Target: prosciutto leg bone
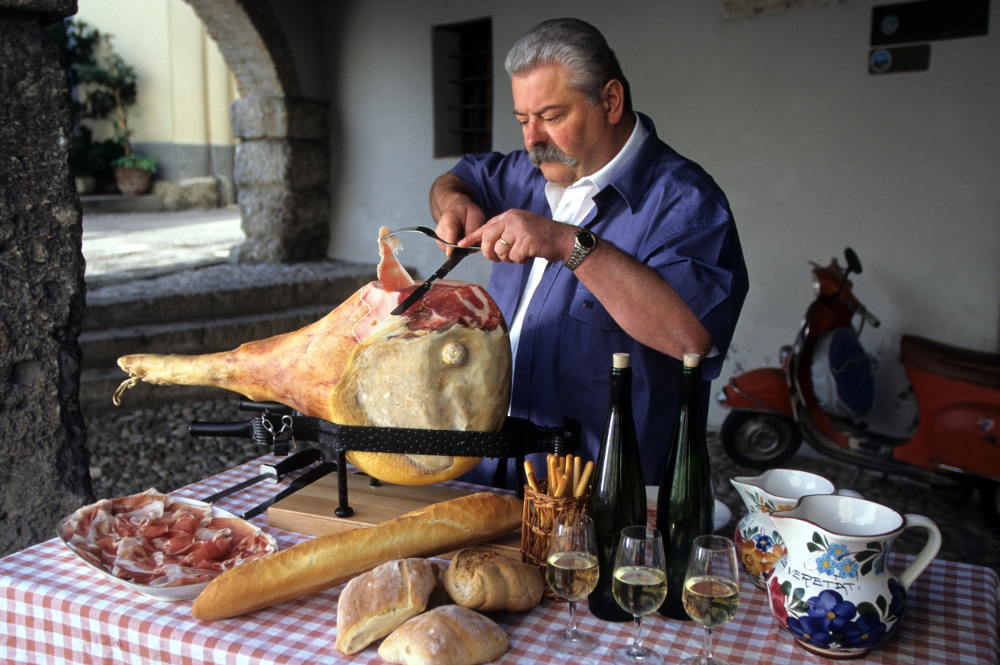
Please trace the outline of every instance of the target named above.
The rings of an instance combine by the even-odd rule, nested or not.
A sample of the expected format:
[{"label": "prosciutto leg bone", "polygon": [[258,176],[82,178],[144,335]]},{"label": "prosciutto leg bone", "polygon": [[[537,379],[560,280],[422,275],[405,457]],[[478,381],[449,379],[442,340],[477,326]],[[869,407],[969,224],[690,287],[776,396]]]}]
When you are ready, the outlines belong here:
[{"label": "prosciutto leg bone", "polygon": [[[400,317],[389,314],[417,286],[394,256],[400,245],[397,237],[382,239],[389,229],[380,229],[378,280],[367,284],[321,320],[294,332],[244,344],[232,351],[192,356],[145,354],[122,356],[117,364],[130,375],[113,396],[118,405],[123,391],[140,381],[156,384],[206,385],[227,388],[255,401],[277,401],[310,416],[345,425],[355,425],[484,431],[500,430],[509,407],[511,356],[506,322],[493,299],[478,285],[448,280],[437,281],[424,298]],[[364,472],[386,482],[411,485],[430,484],[455,477],[474,467],[480,458],[353,452],[347,458]]]}]

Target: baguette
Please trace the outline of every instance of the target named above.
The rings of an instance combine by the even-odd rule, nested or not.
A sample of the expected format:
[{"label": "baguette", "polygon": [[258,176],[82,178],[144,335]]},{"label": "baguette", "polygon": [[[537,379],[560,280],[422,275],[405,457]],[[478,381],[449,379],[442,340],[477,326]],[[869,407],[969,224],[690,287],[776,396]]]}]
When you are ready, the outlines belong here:
[{"label": "baguette", "polygon": [[431,505],[373,527],[334,533],[300,543],[288,549],[230,569],[210,582],[191,606],[193,617],[203,620],[217,620],[241,615],[333,587],[388,561],[413,557],[431,557],[485,542],[506,534],[520,525],[524,503],[513,497],[484,492]]}]

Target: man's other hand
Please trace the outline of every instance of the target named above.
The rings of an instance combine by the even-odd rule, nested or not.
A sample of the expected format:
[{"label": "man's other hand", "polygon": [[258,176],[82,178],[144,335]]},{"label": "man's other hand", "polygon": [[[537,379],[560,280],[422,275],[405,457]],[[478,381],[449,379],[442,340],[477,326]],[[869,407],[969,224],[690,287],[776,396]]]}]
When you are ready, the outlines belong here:
[{"label": "man's other hand", "polygon": [[542,258],[551,262],[565,261],[572,252],[575,243],[574,236],[577,228],[528,211],[515,209],[503,213],[491,219],[482,227],[470,233],[459,243],[463,246],[481,244],[484,257],[495,262],[501,261],[520,264],[528,263],[536,258]]},{"label": "man's other hand", "polygon": [[[430,205],[432,216],[437,223],[435,230],[439,237],[448,242],[455,243],[482,227],[486,220],[484,212],[473,199],[472,191],[456,176],[447,172],[436,180],[430,191]],[[441,246],[450,255],[451,247]]]}]

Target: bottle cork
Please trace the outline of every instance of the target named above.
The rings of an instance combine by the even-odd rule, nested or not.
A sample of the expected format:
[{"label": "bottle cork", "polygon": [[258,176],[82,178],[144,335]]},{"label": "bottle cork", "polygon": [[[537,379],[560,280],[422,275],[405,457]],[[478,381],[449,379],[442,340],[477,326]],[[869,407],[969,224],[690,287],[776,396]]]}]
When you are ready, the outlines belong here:
[{"label": "bottle cork", "polygon": [[613,353],[613,367],[618,369],[625,368],[629,367],[629,353]]},{"label": "bottle cork", "polygon": [[684,367],[687,367],[691,368],[696,367],[699,365],[701,357],[699,354],[689,353],[685,353],[683,359]]}]

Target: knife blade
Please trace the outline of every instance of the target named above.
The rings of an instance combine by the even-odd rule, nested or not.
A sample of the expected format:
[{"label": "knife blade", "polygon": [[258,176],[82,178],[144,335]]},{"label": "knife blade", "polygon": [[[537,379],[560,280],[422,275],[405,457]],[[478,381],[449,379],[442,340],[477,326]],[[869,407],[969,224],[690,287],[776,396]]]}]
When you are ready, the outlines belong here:
[{"label": "knife blade", "polygon": [[396,316],[402,315],[414,304],[424,296],[431,287],[433,282],[444,277],[468,255],[474,251],[470,249],[460,249],[453,250],[452,254],[440,268],[434,273],[421,285],[415,290],[401,303],[397,307],[391,311],[391,315]]},{"label": "knife blade", "polygon": [[260,475],[241,482],[202,499],[205,503],[211,503],[235,493],[261,481],[266,481],[273,484],[277,483],[289,473],[305,467],[322,458],[322,452],[316,449],[307,449],[289,456],[275,463],[265,464],[260,465]]},{"label": "knife blade", "polygon": [[273,504],[285,498],[316,481],[337,470],[336,462],[324,462],[319,465],[302,474],[295,479],[289,487],[267,500],[245,512],[240,517],[243,519],[248,520],[262,513]]}]

